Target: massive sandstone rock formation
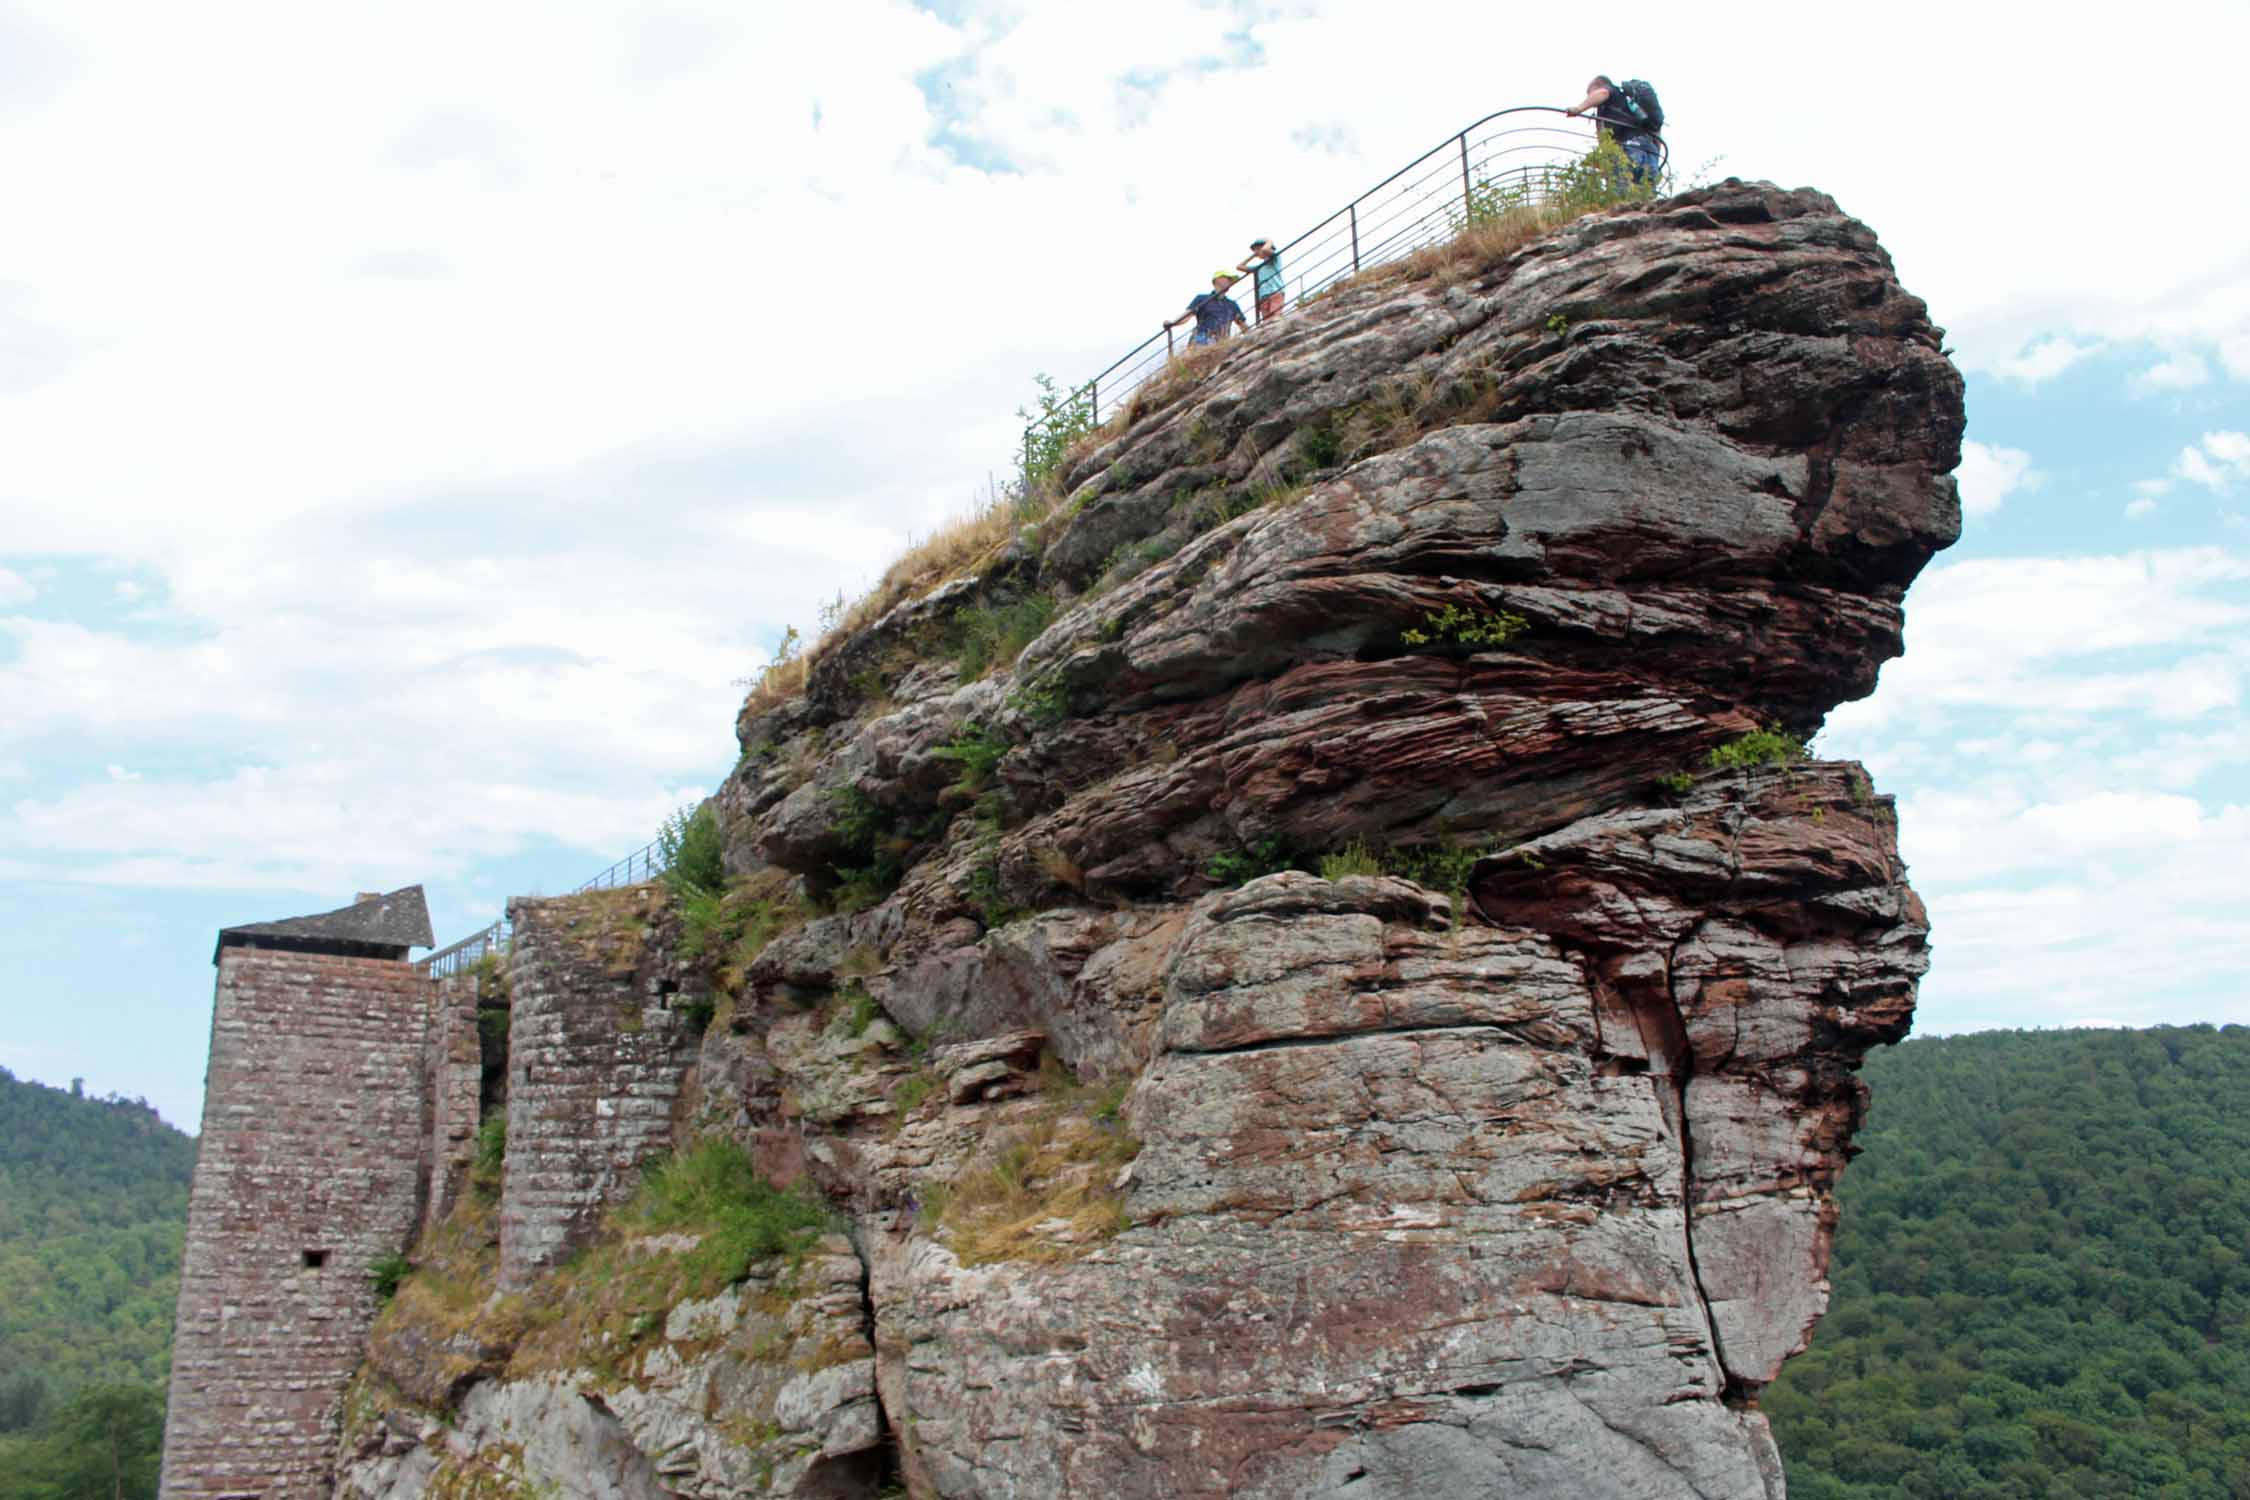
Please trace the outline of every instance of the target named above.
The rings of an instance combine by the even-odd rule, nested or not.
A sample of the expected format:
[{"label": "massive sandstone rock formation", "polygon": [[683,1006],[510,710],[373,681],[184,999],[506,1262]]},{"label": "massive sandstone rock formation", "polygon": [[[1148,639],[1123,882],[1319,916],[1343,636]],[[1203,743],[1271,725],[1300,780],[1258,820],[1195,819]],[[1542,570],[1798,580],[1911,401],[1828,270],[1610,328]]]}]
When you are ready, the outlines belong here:
[{"label": "massive sandstone rock formation", "polygon": [[[1961,383],[1870,233],[1818,194],[1733,183],[1590,218],[1488,262],[1458,257],[1350,285],[1153,391],[1068,465],[1056,516],[958,581],[902,605],[821,653],[800,696],[745,709],[742,765],[714,802],[765,946],[684,956],[676,917],[651,913],[624,959],[573,988],[559,935],[603,915],[543,902],[518,949],[517,1035],[568,1038],[583,1067],[625,1066],[625,1113],[644,1122],[684,1016],[717,1007],[671,1109],[675,1141],[723,1133],[777,1179],[811,1183],[843,1229],[799,1267],[608,1327],[580,1359],[523,1359],[524,1308],[447,1328],[389,1318],[351,1408],[341,1494],[436,1494],[485,1474],[560,1494],[1036,1496],[1780,1496],[1782,1472],[1756,1398],[1820,1315],[1835,1183],[1862,1110],[1859,1057],[1908,1027],[1926,927],[1897,857],[1891,807],[1850,764],[1709,769],[1709,752],[1766,726],[1809,731],[1899,651],[1903,591],[1955,532]],[[546,1053],[511,1081],[510,1138],[542,1141],[501,1195],[497,1284],[532,1291],[630,1187],[609,1126],[574,1186]],[[1012,666],[964,684],[948,644],[1012,602],[1050,598],[1059,610]],[[1390,873],[1306,874],[1354,844]]]}]

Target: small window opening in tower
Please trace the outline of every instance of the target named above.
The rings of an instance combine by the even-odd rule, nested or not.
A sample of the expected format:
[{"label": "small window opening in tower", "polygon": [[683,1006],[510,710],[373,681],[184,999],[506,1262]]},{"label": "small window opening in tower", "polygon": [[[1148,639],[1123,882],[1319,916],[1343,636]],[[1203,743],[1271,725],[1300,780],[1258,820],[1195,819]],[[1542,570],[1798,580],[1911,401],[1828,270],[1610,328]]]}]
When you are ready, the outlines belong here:
[{"label": "small window opening in tower", "polygon": [[308,1269],[316,1269],[324,1267],[328,1261],[330,1253],[327,1249],[307,1249],[302,1252],[303,1266]]}]

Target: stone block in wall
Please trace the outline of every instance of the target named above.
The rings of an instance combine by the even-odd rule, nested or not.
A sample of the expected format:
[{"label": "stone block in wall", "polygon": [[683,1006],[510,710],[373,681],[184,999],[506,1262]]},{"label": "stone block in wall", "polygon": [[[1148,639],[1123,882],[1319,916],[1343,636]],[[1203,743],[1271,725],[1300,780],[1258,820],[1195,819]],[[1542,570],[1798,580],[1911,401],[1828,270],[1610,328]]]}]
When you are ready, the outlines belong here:
[{"label": "stone block in wall", "polygon": [[607,1211],[631,1196],[643,1165],[672,1148],[674,1117],[699,1041],[660,950],[666,898],[660,886],[641,886],[510,904],[513,922],[506,1156],[500,1207],[501,1287],[519,1291],[591,1238]]}]

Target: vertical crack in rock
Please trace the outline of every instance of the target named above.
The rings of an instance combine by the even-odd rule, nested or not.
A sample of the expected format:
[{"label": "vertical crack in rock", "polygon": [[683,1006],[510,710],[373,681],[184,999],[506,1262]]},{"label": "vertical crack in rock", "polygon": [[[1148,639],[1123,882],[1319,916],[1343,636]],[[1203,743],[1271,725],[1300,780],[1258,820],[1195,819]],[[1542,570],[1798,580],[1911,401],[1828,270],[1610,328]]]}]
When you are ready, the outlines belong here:
[{"label": "vertical crack in rock", "polygon": [[1671,1076],[1670,1107],[1674,1114],[1681,1166],[1680,1188],[1684,1245],[1688,1273],[1700,1301],[1712,1349],[1727,1394],[1734,1392],[1736,1382],[1727,1365],[1723,1340],[1698,1258],[1695,1220],[1698,1195],[1695,1174],[1694,1137],[1687,1096],[1696,1074],[1694,1052],[1687,1040],[1686,1018],[1680,1007],[1675,974],[1679,951],[1698,929],[1691,929],[1672,943],[1665,956],[1664,992],[1670,1007],[1671,1029],[1680,1042]]},{"label": "vertical crack in rock", "polygon": [[[874,1460],[864,1488],[860,1493],[871,1496],[882,1493],[902,1484],[904,1445],[903,1435],[893,1421],[883,1394],[881,1378],[876,1377],[871,1382],[878,1436],[877,1445],[872,1451]],[[877,1317],[873,1289],[873,1267],[856,1234],[851,1237],[853,1251],[860,1264],[860,1307],[862,1332],[870,1351],[879,1351]]]}]

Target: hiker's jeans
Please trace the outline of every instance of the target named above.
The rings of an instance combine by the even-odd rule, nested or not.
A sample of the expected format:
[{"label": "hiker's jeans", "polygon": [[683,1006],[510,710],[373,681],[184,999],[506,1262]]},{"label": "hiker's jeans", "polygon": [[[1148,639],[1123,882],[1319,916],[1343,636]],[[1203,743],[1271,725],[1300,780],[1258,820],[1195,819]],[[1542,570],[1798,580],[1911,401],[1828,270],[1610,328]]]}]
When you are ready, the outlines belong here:
[{"label": "hiker's jeans", "polygon": [[1655,138],[1644,136],[1637,136],[1623,143],[1622,148],[1631,166],[1632,182],[1635,187],[1647,183],[1654,186],[1659,171],[1661,160],[1661,147]]}]

